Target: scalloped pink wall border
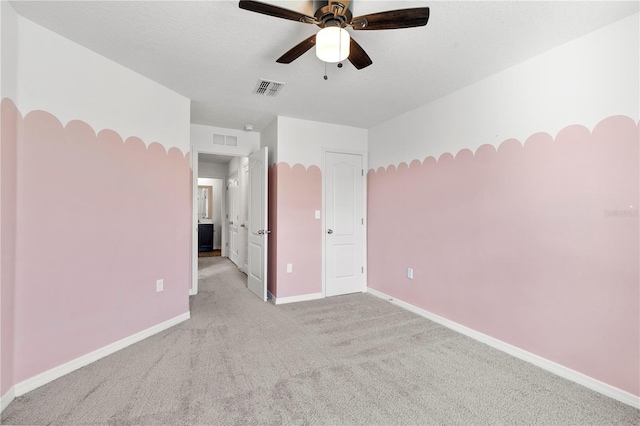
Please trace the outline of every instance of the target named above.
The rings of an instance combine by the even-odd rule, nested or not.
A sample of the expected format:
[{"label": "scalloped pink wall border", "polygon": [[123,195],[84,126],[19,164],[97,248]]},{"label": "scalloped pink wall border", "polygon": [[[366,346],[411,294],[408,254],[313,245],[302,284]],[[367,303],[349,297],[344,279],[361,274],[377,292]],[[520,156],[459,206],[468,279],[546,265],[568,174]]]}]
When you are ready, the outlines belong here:
[{"label": "scalloped pink wall border", "polygon": [[[322,177],[320,169],[316,166],[310,166],[308,169],[297,163],[293,167],[283,161],[269,168],[276,177],[274,185],[276,190],[273,196],[276,200],[274,207],[276,220],[275,237],[272,235],[276,250],[271,269],[276,275],[271,292],[277,297],[288,297],[319,293],[322,291],[322,233],[321,220],[314,218],[315,210],[321,210],[322,198]],[[285,269],[288,263],[293,264],[293,273],[287,273]]]},{"label": "scalloped pink wall border", "polygon": [[0,356],[0,395],[4,396],[15,383],[13,379],[14,364],[15,322],[15,266],[16,230],[17,168],[17,131],[18,113],[16,109],[11,107],[12,103],[8,100],[2,100],[0,119],[0,159],[1,163],[0,190],[0,214],[1,262],[0,266],[1,280],[0,334],[1,338],[0,345],[2,349]]},{"label": "scalloped pink wall border", "polygon": [[[11,101],[2,101],[3,114],[15,113],[17,120],[17,216],[15,326],[15,382],[19,382],[104,346],[188,311],[191,257],[191,173],[189,156],[172,147],[167,153],[162,145],[154,142],[147,147],[139,138],[128,138],[124,143],[116,131],[104,130],[97,134],[87,123],[72,120],[65,127],[52,115],[43,111],[32,111],[22,118]],[[156,279],[164,279],[164,292],[155,293]]]},{"label": "scalloped pink wall border", "polygon": [[[554,138],[542,133],[531,136],[524,145],[514,140],[505,141],[497,150],[487,144],[476,151],[462,150],[457,155],[443,154],[437,161],[432,158],[368,172],[368,243],[369,287],[526,350],[635,395],[640,395],[640,360],[639,188],[639,125],[630,118],[617,116],[604,119],[592,132],[581,126],[568,126]],[[407,266],[414,269],[415,280],[406,279]]]}]

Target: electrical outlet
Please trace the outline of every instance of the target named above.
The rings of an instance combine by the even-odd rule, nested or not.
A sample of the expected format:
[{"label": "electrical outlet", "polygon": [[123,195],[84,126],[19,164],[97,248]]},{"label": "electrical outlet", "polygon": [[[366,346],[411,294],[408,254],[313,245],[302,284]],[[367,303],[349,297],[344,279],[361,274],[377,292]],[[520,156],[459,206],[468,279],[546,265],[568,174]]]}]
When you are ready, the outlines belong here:
[{"label": "electrical outlet", "polygon": [[407,278],[409,279],[413,279],[413,268],[408,268],[407,271]]},{"label": "electrical outlet", "polygon": [[156,291],[158,292],[162,292],[163,290],[163,279],[158,279],[156,283]]},{"label": "electrical outlet", "polygon": [[288,263],[286,268],[286,272],[288,273],[292,273],[292,270],[293,268],[291,263]]}]

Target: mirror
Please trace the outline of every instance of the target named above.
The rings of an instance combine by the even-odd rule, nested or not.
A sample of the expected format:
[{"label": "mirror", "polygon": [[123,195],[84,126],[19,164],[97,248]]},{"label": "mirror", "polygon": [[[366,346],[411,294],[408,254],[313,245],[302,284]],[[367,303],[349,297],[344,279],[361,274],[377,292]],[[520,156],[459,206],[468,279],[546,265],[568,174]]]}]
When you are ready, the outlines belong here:
[{"label": "mirror", "polygon": [[212,186],[198,186],[198,219],[212,219]]}]

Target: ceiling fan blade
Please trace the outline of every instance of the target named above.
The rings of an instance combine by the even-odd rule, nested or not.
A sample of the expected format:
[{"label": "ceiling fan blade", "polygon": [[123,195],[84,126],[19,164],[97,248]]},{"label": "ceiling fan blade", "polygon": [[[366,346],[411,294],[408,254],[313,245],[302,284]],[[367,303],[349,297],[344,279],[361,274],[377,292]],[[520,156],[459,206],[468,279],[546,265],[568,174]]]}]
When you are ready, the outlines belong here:
[{"label": "ceiling fan blade", "polygon": [[276,62],[285,64],[289,64],[305,53],[310,49],[316,44],[316,35],[314,34],[298,44],[281,56]]},{"label": "ceiling fan blade", "polygon": [[315,19],[304,14],[298,12],[272,5],[271,5],[257,1],[249,0],[241,0],[239,3],[239,7],[246,10],[279,18],[308,23],[313,23]]},{"label": "ceiling fan blade", "polygon": [[429,7],[416,8],[404,9],[376,13],[353,18],[350,24],[354,30],[373,30],[396,29],[423,26],[427,24],[429,17]]},{"label": "ceiling fan blade", "polygon": [[362,69],[372,64],[372,61],[368,55],[360,45],[351,37],[350,44],[350,53],[348,59],[354,66],[358,70]]}]

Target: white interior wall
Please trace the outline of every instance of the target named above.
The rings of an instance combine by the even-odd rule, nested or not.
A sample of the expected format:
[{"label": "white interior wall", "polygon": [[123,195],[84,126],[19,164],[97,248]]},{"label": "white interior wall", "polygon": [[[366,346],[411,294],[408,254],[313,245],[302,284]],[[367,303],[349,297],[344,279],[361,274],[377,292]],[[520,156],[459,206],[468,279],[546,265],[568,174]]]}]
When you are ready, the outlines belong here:
[{"label": "white interior wall", "polygon": [[261,147],[268,147],[268,160],[269,166],[278,162],[278,149],[277,151],[278,135],[277,133],[278,129],[278,119],[276,118],[266,127],[263,130],[260,135]]},{"label": "white interior wall", "polygon": [[[153,142],[161,143],[166,149],[177,147],[185,154],[190,150],[189,140],[190,100],[145,77],[28,20],[18,17],[18,68],[17,105],[23,115],[32,110],[44,110],[56,116],[64,124],[75,119],[84,121],[97,131],[108,129],[116,131],[124,139],[132,136],[139,137],[148,145]],[[107,80],[111,84],[103,84]]]},{"label": "white interior wall", "polygon": [[523,142],[534,133],[543,131],[553,135],[570,124],[581,124],[592,128],[605,117],[621,114],[637,119],[639,114],[639,15],[635,14],[542,54],[527,61],[435,101],[369,129],[369,166],[374,169],[433,156],[437,157],[446,152],[454,154],[464,148],[474,150],[484,144],[498,145],[506,139],[514,138]]},{"label": "white interior wall", "polygon": [[0,98],[8,98],[16,102],[17,98],[17,74],[18,52],[17,40],[18,36],[18,16],[7,1],[0,1],[0,26],[1,30],[0,43]]},{"label": "white interior wall", "polygon": [[[225,155],[243,156],[247,156],[260,149],[260,132],[248,132],[244,131],[197,124],[191,124],[190,129],[190,135],[192,151],[196,150],[200,152]],[[237,136],[237,147],[218,145],[213,144],[213,133],[217,134]]]},{"label": "white interior wall", "polygon": [[295,164],[300,164],[308,168],[313,165],[321,167],[323,148],[356,151],[366,154],[368,149],[368,131],[364,129],[341,125],[292,118],[279,116],[277,120],[277,162],[287,162],[291,167]]}]

